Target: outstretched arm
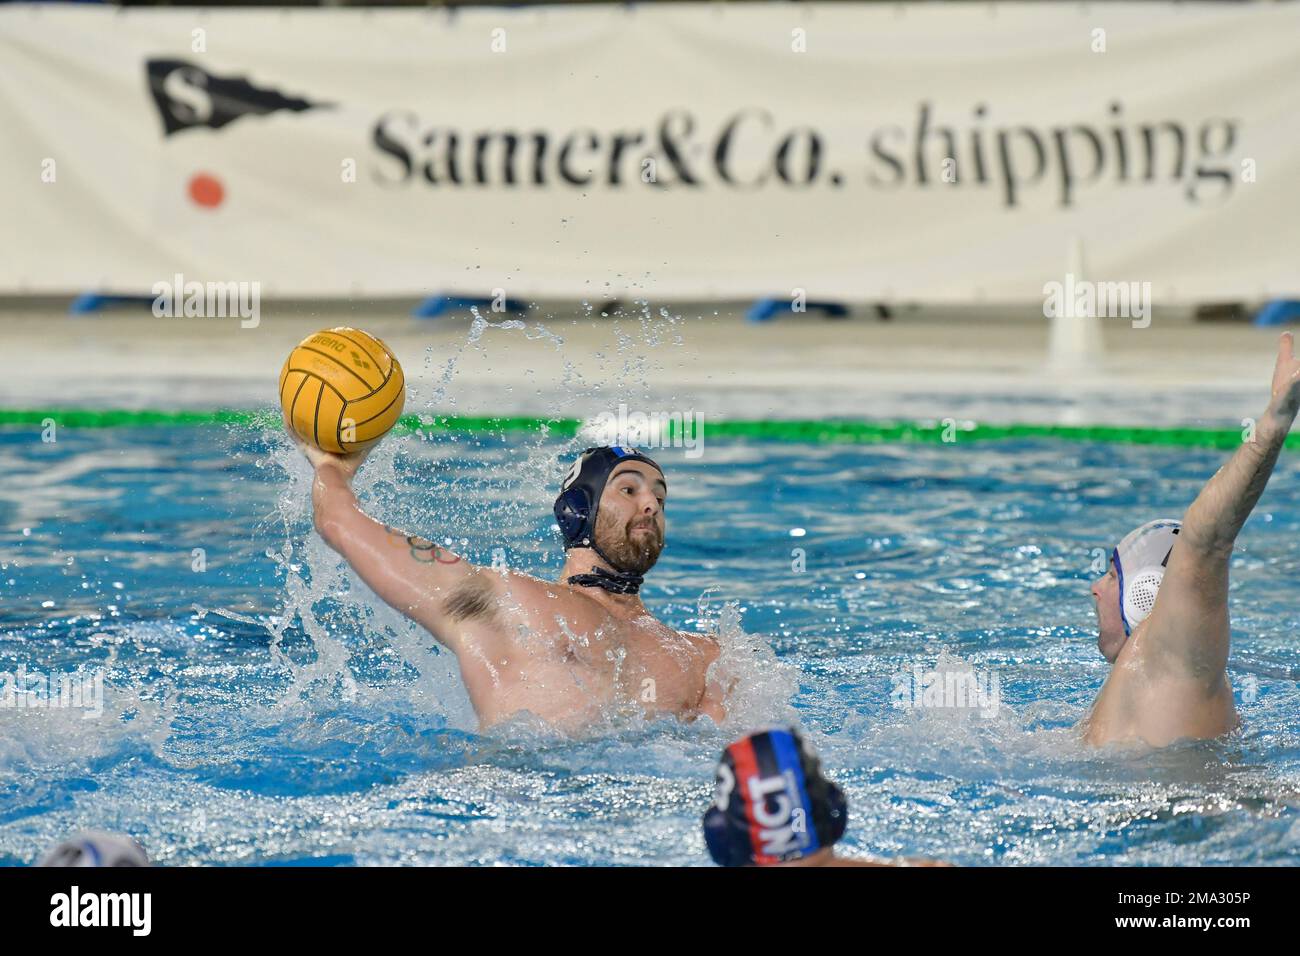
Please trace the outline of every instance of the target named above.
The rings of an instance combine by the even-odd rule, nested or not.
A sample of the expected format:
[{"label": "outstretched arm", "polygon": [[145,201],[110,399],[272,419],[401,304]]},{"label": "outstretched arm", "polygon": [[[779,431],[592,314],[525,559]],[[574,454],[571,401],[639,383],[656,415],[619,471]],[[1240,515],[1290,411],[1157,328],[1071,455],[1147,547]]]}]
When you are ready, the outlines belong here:
[{"label": "outstretched arm", "polygon": [[1281,337],[1273,376],[1271,402],[1257,423],[1252,441],[1243,442],[1228,462],[1211,478],[1186,513],[1146,629],[1147,650],[1176,669],[1214,685],[1222,677],[1228,656],[1229,633],[1227,608],[1228,566],[1236,537],[1263,492],[1300,405],[1300,363],[1295,359],[1293,335],[1289,331]]},{"label": "outstretched arm", "polygon": [[325,542],[345,559],[368,586],[389,605],[428,629],[439,642],[458,654],[460,650],[458,621],[465,616],[462,610],[491,601],[493,586],[484,570],[461,559],[458,555],[432,542],[385,525],[364,513],[350,484],[367,453],[340,456],[298,443],[314,467],[313,504],[315,527]]}]

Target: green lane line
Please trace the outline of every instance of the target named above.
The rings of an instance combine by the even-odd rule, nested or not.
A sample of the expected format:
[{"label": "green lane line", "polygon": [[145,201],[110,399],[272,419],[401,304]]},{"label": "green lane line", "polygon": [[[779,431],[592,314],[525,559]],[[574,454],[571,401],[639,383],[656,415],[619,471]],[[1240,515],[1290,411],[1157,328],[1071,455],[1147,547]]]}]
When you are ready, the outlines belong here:
[{"label": "green lane line", "polygon": [[[1032,424],[982,424],[958,420],[954,428],[937,421],[801,420],[755,420],[735,419],[705,422],[705,438],[737,438],[815,443],[944,443],[945,438],[960,443],[973,440],[1048,438],[1078,441],[1229,449],[1242,443],[1242,430],[1176,427],[1090,426]],[[280,411],[273,409],[254,411],[225,410],[207,411],[63,409],[0,409],[0,426],[41,427],[50,418],[62,428],[87,429],[164,426],[226,425],[263,430],[280,427]],[[543,433],[560,438],[575,437],[582,424],[579,419],[523,416],[451,416],[405,415],[399,420],[396,431],[425,433],[454,432],[500,436],[510,433]],[[1300,447],[1300,432],[1287,438],[1287,448]],[[669,442],[681,429],[671,425],[667,430]]]}]

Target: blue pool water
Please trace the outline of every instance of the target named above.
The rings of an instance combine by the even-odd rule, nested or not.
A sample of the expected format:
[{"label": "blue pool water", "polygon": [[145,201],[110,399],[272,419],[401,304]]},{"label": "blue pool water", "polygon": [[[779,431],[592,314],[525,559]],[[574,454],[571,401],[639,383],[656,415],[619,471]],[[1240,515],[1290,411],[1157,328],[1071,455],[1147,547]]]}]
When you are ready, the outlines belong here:
[{"label": "blue pool water", "polygon": [[[38,707],[28,694],[0,708],[0,863],[28,863],[70,830],[91,826],[133,833],[161,864],[707,864],[698,821],[711,796],[713,763],[727,741],[767,721],[798,721],[850,799],[849,853],[933,855],[963,864],[1252,864],[1300,862],[1300,643],[1296,638],[1300,456],[1286,456],[1240,539],[1233,570],[1233,683],[1245,728],[1228,739],[1151,753],[1087,752],[1072,730],[1104,679],[1087,585],[1097,553],[1140,520],[1181,513],[1225,452],[1049,441],[857,446],[711,441],[700,459],[662,452],[672,488],[667,547],[644,592],[648,607],[675,626],[717,631],[741,685],[726,727],[661,720],[575,741],[523,722],[479,735],[450,658],[424,633],[377,603],[310,530],[307,465],[278,436],[235,427],[66,429],[49,445],[35,428],[0,428],[0,672],[34,675],[103,674],[103,710]],[[560,563],[549,506],[571,444],[516,435],[390,439],[366,466],[358,485],[372,513],[489,563],[498,547],[512,566],[552,578]],[[993,713],[895,707],[899,675],[938,666],[997,676],[1001,702]]]}]

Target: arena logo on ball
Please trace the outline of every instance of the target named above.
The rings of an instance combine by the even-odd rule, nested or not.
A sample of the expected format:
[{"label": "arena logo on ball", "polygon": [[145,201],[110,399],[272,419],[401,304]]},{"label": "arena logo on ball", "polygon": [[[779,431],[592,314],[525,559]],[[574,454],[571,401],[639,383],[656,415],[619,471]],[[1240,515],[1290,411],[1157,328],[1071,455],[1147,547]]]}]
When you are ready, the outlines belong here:
[{"label": "arena logo on ball", "polygon": [[630,411],[625,403],[620,403],[617,412],[602,411],[583,426],[582,433],[602,445],[623,445],[645,448],[684,448],[686,458],[700,458],[703,453],[703,417],[701,413],[691,410],[673,412],[662,410]]},{"label": "arena logo on ball", "polygon": [[240,317],[240,328],[256,328],[260,323],[260,303],[261,287],[259,281],[202,282],[185,280],[183,274],[177,272],[170,282],[163,280],[154,283],[151,289],[154,298],[152,310],[154,317],[186,317],[217,318]]}]

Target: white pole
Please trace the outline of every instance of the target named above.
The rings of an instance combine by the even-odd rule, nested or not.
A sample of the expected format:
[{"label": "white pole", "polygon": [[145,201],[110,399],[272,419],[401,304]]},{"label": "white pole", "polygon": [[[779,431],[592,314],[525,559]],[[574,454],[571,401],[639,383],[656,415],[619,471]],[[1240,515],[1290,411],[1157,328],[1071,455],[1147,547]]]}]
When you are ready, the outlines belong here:
[{"label": "white pole", "polygon": [[[1072,301],[1063,301],[1058,314],[1051,318],[1048,361],[1048,369],[1053,372],[1063,372],[1093,370],[1100,368],[1104,355],[1100,319],[1095,311],[1089,315],[1077,315]],[[1073,299],[1073,290],[1086,278],[1083,242],[1077,235],[1070,237],[1067,246],[1065,287],[1067,299]]]}]

